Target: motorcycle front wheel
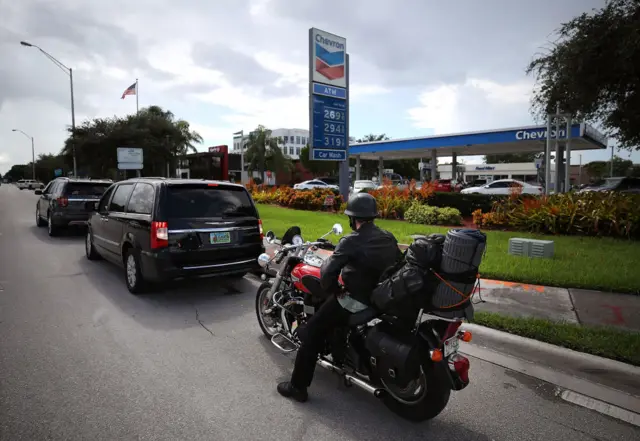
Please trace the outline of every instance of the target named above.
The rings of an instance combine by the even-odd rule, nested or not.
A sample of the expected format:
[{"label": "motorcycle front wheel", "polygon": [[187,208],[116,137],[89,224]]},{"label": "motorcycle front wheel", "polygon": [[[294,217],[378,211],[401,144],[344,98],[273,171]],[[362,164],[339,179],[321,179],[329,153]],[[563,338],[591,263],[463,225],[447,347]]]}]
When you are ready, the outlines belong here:
[{"label": "motorcycle front wheel", "polygon": [[401,417],[412,422],[421,422],[434,418],[442,412],[447,405],[450,397],[451,389],[447,387],[445,382],[440,380],[437,376],[433,364],[429,361],[424,361],[421,367],[420,373],[417,378],[409,382],[409,384],[403,388],[391,384],[387,384],[382,380],[380,380],[386,391],[383,397],[383,402],[387,408]]},{"label": "motorcycle front wheel", "polygon": [[[271,283],[265,282],[259,286],[256,296],[256,302],[255,306],[258,323],[262,331],[267,338],[271,339],[274,335],[278,333],[281,326],[278,313],[269,296],[269,292],[271,288]],[[272,311],[268,312],[269,308]]]}]

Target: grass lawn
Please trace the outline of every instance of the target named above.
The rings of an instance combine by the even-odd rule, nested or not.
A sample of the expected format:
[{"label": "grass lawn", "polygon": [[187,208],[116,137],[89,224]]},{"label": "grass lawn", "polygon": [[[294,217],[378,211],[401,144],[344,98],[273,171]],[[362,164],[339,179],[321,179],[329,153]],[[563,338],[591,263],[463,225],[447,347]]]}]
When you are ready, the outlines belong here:
[{"label": "grass lawn", "polygon": [[[567,236],[537,236],[529,233],[487,231],[488,242],[486,255],[480,269],[481,276],[485,278],[552,286],[597,289],[608,291],[640,293],[640,243],[608,238],[577,237]],[[306,239],[315,239],[330,230],[333,223],[340,223],[347,234],[349,230],[347,217],[343,215],[295,210],[268,205],[257,205],[266,231],[273,230],[279,238],[291,226],[298,225]],[[508,240],[512,237],[551,239],[555,241],[555,257],[551,259],[532,259],[508,255]],[[412,234],[446,233],[447,228],[412,224],[402,221],[378,220],[378,225],[394,234],[400,243],[410,243]]]},{"label": "grass lawn", "polygon": [[474,323],[507,332],[575,350],[632,364],[640,367],[640,333],[603,327],[584,327],[576,324],[562,323],[554,323],[546,320],[531,318],[515,318],[487,312],[475,311]]}]

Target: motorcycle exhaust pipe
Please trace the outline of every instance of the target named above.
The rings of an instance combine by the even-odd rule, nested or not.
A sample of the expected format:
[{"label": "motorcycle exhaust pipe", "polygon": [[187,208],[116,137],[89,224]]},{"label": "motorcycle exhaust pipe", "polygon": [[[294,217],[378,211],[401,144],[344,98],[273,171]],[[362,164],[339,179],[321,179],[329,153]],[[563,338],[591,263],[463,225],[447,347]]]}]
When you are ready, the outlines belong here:
[{"label": "motorcycle exhaust pipe", "polygon": [[322,367],[328,370],[336,373],[344,377],[348,384],[354,385],[367,392],[374,396],[374,397],[379,398],[383,395],[384,389],[375,387],[361,379],[347,373],[342,369],[323,359],[319,359],[317,363]]}]

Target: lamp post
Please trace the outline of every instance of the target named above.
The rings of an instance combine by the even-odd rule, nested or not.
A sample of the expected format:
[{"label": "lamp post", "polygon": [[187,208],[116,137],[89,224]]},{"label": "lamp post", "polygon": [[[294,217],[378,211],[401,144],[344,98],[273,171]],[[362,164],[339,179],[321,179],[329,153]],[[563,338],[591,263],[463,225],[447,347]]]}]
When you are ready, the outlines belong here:
[{"label": "lamp post", "polygon": [[72,146],[73,168],[74,177],[77,177],[77,167],[75,145],[75,115],[74,98],[73,75],[73,69],[66,66],[44,50],[38,46],[25,41],[21,41],[20,44],[26,47],[33,47],[39,50],[44,55],[64,72],[69,75],[70,81],[71,108],[72,126]]},{"label": "lamp post", "polygon": [[34,139],[33,137],[18,129],[12,129],[13,132],[17,132],[21,133],[25,136],[31,140],[32,154],[32,168],[33,180],[36,180],[35,161]]}]

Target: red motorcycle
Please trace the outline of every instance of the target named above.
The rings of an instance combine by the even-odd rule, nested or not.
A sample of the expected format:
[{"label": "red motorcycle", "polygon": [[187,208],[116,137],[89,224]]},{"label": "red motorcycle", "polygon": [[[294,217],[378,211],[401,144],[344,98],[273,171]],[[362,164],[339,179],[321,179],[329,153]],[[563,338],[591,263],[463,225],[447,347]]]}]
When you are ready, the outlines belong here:
[{"label": "red motorcycle", "polygon": [[[325,348],[318,360],[319,365],[340,375],[347,387],[355,385],[382,400],[389,409],[404,418],[413,421],[424,421],[435,417],[447,406],[451,390],[460,391],[469,384],[469,360],[458,352],[460,341],[471,341],[471,334],[460,329],[462,319],[445,317],[420,310],[415,320],[406,320],[368,308],[351,315],[348,326],[328,336]],[[297,332],[328,297],[320,287],[320,266],[335,248],[325,237],[331,234],[342,235],[341,224],[335,224],[332,230],[314,242],[304,242],[299,227],[291,227],[278,244],[272,231],[267,232],[267,252],[257,259],[264,272],[256,298],[256,312],[259,325],[263,332],[277,348],[284,352],[296,351],[300,344]]]}]

